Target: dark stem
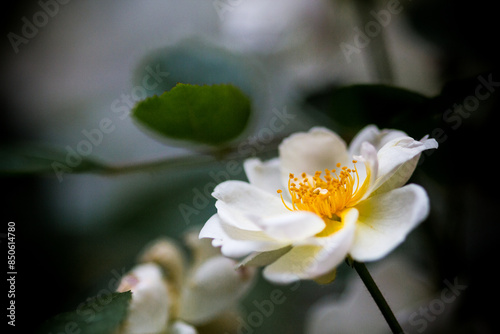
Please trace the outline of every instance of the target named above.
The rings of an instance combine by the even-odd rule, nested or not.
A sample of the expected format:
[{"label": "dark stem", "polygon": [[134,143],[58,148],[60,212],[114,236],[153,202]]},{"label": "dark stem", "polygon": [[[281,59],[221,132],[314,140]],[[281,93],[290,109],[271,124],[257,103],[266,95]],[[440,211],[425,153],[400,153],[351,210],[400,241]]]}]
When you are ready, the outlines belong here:
[{"label": "dark stem", "polygon": [[111,175],[116,175],[140,172],[152,172],[168,168],[173,169],[183,169],[215,162],[217,161],[214,157],[203,155],[191,155],[189,156],[184,156],[149,162],[142,162],[133,164],[118,166],[105,166],[102,170],[96,171],[99,173]]},{"label": "dark stem", "polygon": [[394,334],[400,334],[404,333],[401,327],[388,304],[382,294],[365,265],[364,263],[353,261],[353,266],[362,280],[365,285],[382,313],[386,321]]}]

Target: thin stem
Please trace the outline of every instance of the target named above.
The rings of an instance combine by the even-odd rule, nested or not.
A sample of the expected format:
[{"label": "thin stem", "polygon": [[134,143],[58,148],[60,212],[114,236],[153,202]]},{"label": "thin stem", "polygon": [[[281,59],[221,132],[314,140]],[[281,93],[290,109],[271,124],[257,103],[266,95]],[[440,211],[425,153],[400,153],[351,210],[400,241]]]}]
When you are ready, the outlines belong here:
[{"label": "thin stem", "polygon": [[354,261],[353,266],[362,280],[365,285],[382,313],[386,321],[391,329],[393,333],[398,334],[404,333],[403,330],[397,320],[392,311],[375,282],[369,272],[364,263]]},{"label": "thin stem", "polygon": [[254,147],[249,145],[245,145],[246,152],[243,154],[239,149],[241,145],[226,148],[225,150],[201,152],[194,154],[155,161],[145,162],[141,162],[133,164],[117,166],[110,166],[99,164],[97,168],[94,168],[93,172],[99,174],[116,175],[140,172],[151,172],[159,170],[172,169],[182,169],[203,166],[212,163],[217,163],[227,161],[241,161],[247,159],[252,154],[264,154],[275,150],[283,138],[277,137],[265,146]]},{"label": "thin stem", "polygon": [[171,158],[157,161],[147,162],[118,166],[107,166],[96,172],[111,175],[115,175],[132,173],[139,172],[150,172],[167,168],[186,168],[218,161],[213,157],[204,155],[190,156]]}]

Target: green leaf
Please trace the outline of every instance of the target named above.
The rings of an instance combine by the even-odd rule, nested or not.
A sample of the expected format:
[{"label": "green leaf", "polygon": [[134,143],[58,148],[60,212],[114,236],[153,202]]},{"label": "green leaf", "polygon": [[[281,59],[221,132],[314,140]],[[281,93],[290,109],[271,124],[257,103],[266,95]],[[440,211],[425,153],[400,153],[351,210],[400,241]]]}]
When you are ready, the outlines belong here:
[{"label": "green leaf", "polygon": [[148,98],[138,103],[132,111],[133,117],[141,124],[159,134],[169,138],[213,145],[219,145],[229,141],[240,135],[246,126],[251,112],[251,103],[248,97],[241,92],[236,86],[226,84],[197,86],[185,84],[178,84],[173,89],[160,95]]},{"label": "green leaf", "polygon": [[75,311],[62,313],[50,319],[43,324],[37,333],[39,334],[52,333],[69,333],[92,334],[113,334],[126,316],[129,303],[131,299],[131,291],[121,293],[114,293],[107,295],[101,295],[89,299],[85,302],[79,305]]}]

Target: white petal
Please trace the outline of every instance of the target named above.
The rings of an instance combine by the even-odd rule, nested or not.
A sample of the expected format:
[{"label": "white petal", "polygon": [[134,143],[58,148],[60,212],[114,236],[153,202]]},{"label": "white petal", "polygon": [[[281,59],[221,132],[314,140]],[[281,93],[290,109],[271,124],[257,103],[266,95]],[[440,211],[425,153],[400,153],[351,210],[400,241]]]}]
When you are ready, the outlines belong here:
[{"label": "white petal", "polygon": [[278,194],[271,194],[248,183],[240,181],[227,181],[216,187],[213,195],[219,200],[215,203],[218,210],[217,218],[213,218],[219,220],[217,223],[211,222],[202,234],[206,237],[211,237],[207,234],[210,228],[213,237],[221,240],[220,241],[214,240],[213,246],[221,245],[223,254],[227,256],[243,256],[255,251],[268,251],[280,248],[288,244],[283,240],[277,239],[268,234],[256,223],[260,223],[264,224],[267,218],[289,213]]},{"label": "white petal", "polygon": [[274,250],[286,246],[285,244],[279,243],[265,234],[261,231],[252,231],[240,229],[231,225],[224,223],[219,216],[220,215],[215,214],[206,222],[201,231],[199,237],[202,238],[213,238],[212,245],[215,247],[221,247],[222,254],[229,257],[237,258],[245,256],[253,252],[258,251],[260,252]]},{"label": "white petal", "polygon": [[264,269],[263,274],[266,279],[272,282],[280,284],[286,284],[303,279],[309,279],[313,278],[308,273],[309,263],[313,263],[315,258],[316,258],[321,250],[321,246],[304,245],[306,246],[298,246],[294,247],[287,253],[273,263],[269,265]]},{"label": "white petal", "polygon": [[243,295],[252,287],[255,275],[255,268],[245,268],[235,269],[236,262],[224,257],[220,256],[211,258],[201,265],[191,274],[182,291],[181,301],[180,318],[189,323],[196,325],[207,322],[216,317],[221,313],[234,306]]},{"label": "white petal", "polygon": [[312,212],[304,211],[293,211],[278,215],[257,220],[255,220],[255,224],[259,226],[267,235],[277,240],[290,243],[304,239],[315,235],[323,230],[325,226],[324,220]]},{"label": "white petal", "polygon": [[380,149],[377,154],[379,163],[378,175],[374,189],[379,193],[386,192],[404,185],[409,179],[413,173],[421,153],[425,150],[430,149],[434,149],[438,147],[438,143],[433,139],[428,139],[424,138],[421,142],[409,137],[400,137],[389,142]]},{"label": "white petal", "polygon": [[[183,250],[176,240],[165,237],[160,237],[159,239],[153,240],[143,248],[142,252],[138,255],[137,260],[140,263],[153,263],[158,265],[161,267],[164,278],[170,286],[179,286],[184,281],[185,267],[186,261]],[[171,305],[178,303],[178,297],[174,294],[171,298]]]},{"label": "white petal", "polygon": [[362,202],[356,207],[359,211],[359,215],[354,242],[350,254],[355,260],[362,261],[372,261],[382,258],[404,241],[407,235],[414,228],[427,217],[429,210],[429,199],[424,189],[417,185],[411,184],[377,196],[374,196]]},{"label": "white petal", "polygon": [[121,333],[126,334],[155,333],[159,333],[164,331],[167,325],[169,318],[169,297],[166,283],[164,282],[161,268],[155,264],[149,263],[136,266],[133,270],[123,277],[117,291],[122,292],[130,290],[132,293],[132,299],[129,308],[124,328]]},{"label": "white petal", "polygon": [[328,237],[323,237],[311,238],[309,245],[304,242],[299,245],[294,247],[275,262],[265,268],[263,273],[265,278],[276,283],[288,283],[302,279],[314,279],[330,272],[340,264],[345,258],[348,253],[353,241],[358,213],[356,209],[351,208],[343,211],[342,216],[342,220],[344,224],[342,229]]},{"label": "white petal", "polygon": [[388,142],[396,138],[401,137],[407,137],[407,134],[402,131],[389,129],[380,130],[374,125],[368,125],[359,132],[352,140],[349,146],[349,151],[351,155],[359,155],[361,152],[361,146],[363,142],[367,142],[374,146],[377,151],[382,147]]},{"label": "white petal", "polygon": [[248,183],[241,181],[227,181],[220,184],[214,189],[213,196],[217,199],[216,206],[220,217],[227,223],[239,228],[249,230],[258,231],[261,229],[253,223],[250,217],[263,217],[276,215],[288,211],[281,201],[281,197],[276,192],[272,194]]},{"label": "white petal", "polygon": [[198,334],[198,332],[195,327],[192,326],[181,321],[176,321],[170,326],[168,334]]},{"label": "white petal", "polygon": [[247,177],[250,183],[255,186],[272,194],[275,194],[278,189],[284,190],[281,181],[281,175],[280,162],[279,158],[275,158],[264,162],[256,158],[248,159],[244,162],[244,169]]},{"label": "white petal", "polygon": [[307,132],[296,133],[283,140],[279,147],[279,154],[281,163],[282,183],[285,187],[288,184],[289,174],[301,175],[304,172],[313,176],[316,171],[322,171],[326,168],[332,170],[338,162],[345,166],[350,160],[347,151],[345,142],[335,133],[325,128],[316,127]]},{"label": "white petal", "polygon": [[215,214],[211,216],[211,217],[205,224],[202,228],[199,234],[199,239],[206,238],[218,239],[222,240],[228,237],[227,235],[222,228],[221,223],[220,217],[216,214]]},{"label": "white petal", "polygon": [[287,246],[276,250],[265,252],[256,252],[251,254],[241,261],[238,265],[238,267],[245,266],[265,266],[271,264],[286,253],[291,250],[292,246]]},{"label": "white petal", "polygon": [[364,163],[361,165],[357,166],[358,175],[359,177],[360,187],[357,192],[357,195],[354,197],[352,205],[365,199],[371,194],[373,188],[374,188],[378,172],[378,160],[377,153],[375,147],[371,144],[367,142],[363,142],[361,146],[360,156],[354,156],[354,158]]},{"label": "white petal", "polygon": [[[186,231],[184,234],[184,240],[189,249],[193,259],[192,258],[193,267],[205,261],[209,258],[215,256],[220,256],[220,250],[212,246],[212,241],[207,238],[202,237],[201,229],[198,227]],[[203,234],[216,233],[216,231],[209,232],[209,231],[217,228],[214,224],[210,223]]]}]

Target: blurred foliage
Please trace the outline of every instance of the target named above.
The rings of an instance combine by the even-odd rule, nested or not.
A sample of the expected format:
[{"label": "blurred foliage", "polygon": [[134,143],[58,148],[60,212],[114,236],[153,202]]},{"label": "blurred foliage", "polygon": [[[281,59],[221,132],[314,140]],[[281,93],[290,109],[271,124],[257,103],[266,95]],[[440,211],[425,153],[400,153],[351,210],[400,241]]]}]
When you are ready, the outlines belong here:
[{"label": "blurred foliage", "polygon": [[174,88],[179,83],[187,83],[196,85],[232,84],[238,87],[246,94],[250,96],[254,94],[259,80],[259,73],[258,66],[249,57],[233,53],[224,49],[213,46],[206,42],[195,39],[190,39],[176,44],[176,45],[152,51],[143,58],[135,69],[133,81],[138,85],[143,85],[144,78],[151,74],[151,70],[166,71],[165,75],[154,90],[150,90],[150,96],[159,95]]},{"label": "blurred foliage", "polygon": [[[476,95],[480,77],[500,83],[497,69],[499,57],[496,35],[498,11],[485,1],[424,0],[412,3],[404,13],[419,36],[437,48],[442,92],[435,96],[426,96],[397,87],[377,85],[360,85],[327,87],[304,97],[304,104],[320,113],[307,113],[312,118],[323,115],[347,141],[366,124],[373,123],[380,127],[402,129],[415,138],[428,134],[440,143],[439,150],[425,152],[411,181],[425,186],[431,200],[431,215],[399,248],[429,272],[438,289],[443,286],[443,280],[458,277],[469,286],[454,306],[456,310],[449,333],[493,332],[497,311],[491,304],[494,287],[491,270],[497,253],[496,238],[500,234],[496,210],[499,180],[486,168],[493,156],[500,115],[498,86],[491,86],[490,95],[469,111],[456,108]],[[43,321],[56,314],[76,307],[89,296],[96,295],[112,278],[110,271],[130,268],[138,251],[153,238],[164,234],[179,240],[186,229],[203,224],[215,211],[213,199],[206,194],[213,185],[222,181],[227,170],[223,162],[191,166],[182,170],[159,170],[153,174],[121,175],[113,179],[115,183],[125,183],[137,177],[141,186],[130,186],[113,198],[104,198],[97,188],[85,194],[90,197],[102,196],[108,209],[107,215],[99,215],[91,205],[85,208],[91,213],[81,225],[90,226],[80,230],[67,227],[80,218],[63,216],[47,204],[47,193],[58,190],[58,183],[38,176],[40,172],[53,172],[50,161],[65,162],[67,151],[11,147],[11,142],[24,141],[27,134],[15,133],[7,113],[3,113],[0,134],[9,147],[1,151],[2,188],[7,196],[3,203],[10,219],[18,222],[18,263],[23,266],[17,281],[19,326],[31,332]],[[168,70],[169,74],[151,94],[160,95],[180,82],[199,85],[232,83],[249,96],[266,83],[258,79],[254,68],[245,58],[208,45],[195,41],[155,51],[144,58],[134,72],[135,83],[141,86],[148,65]],[[285,303],[276,307],[272,317],[266,317],[262,325],[254,329],[256,333],[303,333],[304,309],[295,305],[309,306],[325,295],[339,296],[350,271],[339,268],[337,280],[332,286],[319,286],[312,282],[302,282],[295,291],[292,286],[275,286],[261,279],[243,302],[243,309],[247,315],[257,310],[256,303],[268,298],[274,289],[282,290],[287,299]],[[28,12],[19,6],[9,19],[11,31],[19,28],[19,19]],[[76,169],[83,172],[103,167],[93,159],[86,159]],[[183,203],[192,209],[187,219],[178,208]],[[15,110],[2,95],[2,103],[7,111]],[[96,176],[76,175],[68,177],[73,178],[101,178]],[[246,178],[242,172],[228,176],[237,179]],[[64,314],[73,320],[74,312]],[[326,119],[318,117],[318,124]]]},{"label": "blurred foliage", "polygon": [[120,324],[125,318],[128,306],[132,296],[131,292],[126,292],[122,293],[111,293],[100,295],[96,297],[88,299],[80,305],[76,311],[68,312],[60,314],[44,323],[37,333],[41,334],[56,333],[70,333],[93,334],[110,334],[116,331]]},{"label": "blurred foliage", "polygon": [[401,126],[407,126],[409,117],[413,120],[421,119],[423,131],[427,131],[428,112],[421,107],[430,99],[420,94],[404,89],[387,85],[367,84],[360,84],[358,85],[326,88],[318,92],[313,93],[305,98],[305,103],[326,114],[339,124],[344,129],[350,129],[354,133],[367,124],[376,124],[382,127],[388,127],[402,129]]}]

